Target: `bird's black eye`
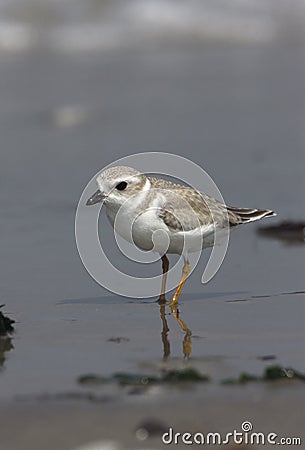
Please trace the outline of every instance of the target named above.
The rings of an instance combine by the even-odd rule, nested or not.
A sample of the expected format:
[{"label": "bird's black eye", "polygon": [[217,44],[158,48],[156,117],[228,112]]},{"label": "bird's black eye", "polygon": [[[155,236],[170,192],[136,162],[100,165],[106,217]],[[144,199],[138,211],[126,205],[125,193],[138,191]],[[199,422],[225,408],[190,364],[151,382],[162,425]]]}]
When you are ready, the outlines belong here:
[{"label": "bird's black eye", "polygon": [[119,183],[116,187],[117,190],[121,191],[125,190],[127,186],[127,182],[123,181]]}]

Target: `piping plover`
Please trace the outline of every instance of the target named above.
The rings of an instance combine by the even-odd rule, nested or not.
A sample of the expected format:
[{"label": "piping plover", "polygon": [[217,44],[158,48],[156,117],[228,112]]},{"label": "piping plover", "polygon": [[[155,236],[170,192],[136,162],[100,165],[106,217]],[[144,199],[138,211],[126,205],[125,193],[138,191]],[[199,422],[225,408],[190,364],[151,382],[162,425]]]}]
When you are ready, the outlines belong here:
[{"label": "piping plover", "polygon": [[264,217],[270,217],[276,215],[271,209],[252,209],[231,207],[221,203],[213,198],[190,187],[159,178],[148,176],[132,168],[123,166],[116,166],[104,170],[97,178],[98,190],[88,199],[86,206],[101,203],[105,205],[107,215],[111,223],[122,237],[144,250],[153,250],[159,252],[162,262],[163,274],[160,301],[165,301],[166,281],[169,263],[166,253],[179,254],[183,256],[184,264],[180,281],[169,305],[172,306],[176,305],[183,286],[190,272],[191,268],[188,258],[188,253],[200,250],[214,245],[214,239],[215,229],[220,232],[236,226],[258,220]]}]

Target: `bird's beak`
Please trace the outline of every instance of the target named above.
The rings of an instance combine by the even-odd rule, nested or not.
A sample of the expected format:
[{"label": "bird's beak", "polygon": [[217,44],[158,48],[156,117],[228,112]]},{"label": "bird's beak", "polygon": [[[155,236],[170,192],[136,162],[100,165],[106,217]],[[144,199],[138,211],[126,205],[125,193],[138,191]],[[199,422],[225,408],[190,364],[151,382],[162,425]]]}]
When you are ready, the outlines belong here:
[{"label": "bird's beak", "polygon": [[105,195],[99,190],[98,190],[87,200],[86,205],[89,206],[99,203],[103,202],[104,198],[105,200]]}]

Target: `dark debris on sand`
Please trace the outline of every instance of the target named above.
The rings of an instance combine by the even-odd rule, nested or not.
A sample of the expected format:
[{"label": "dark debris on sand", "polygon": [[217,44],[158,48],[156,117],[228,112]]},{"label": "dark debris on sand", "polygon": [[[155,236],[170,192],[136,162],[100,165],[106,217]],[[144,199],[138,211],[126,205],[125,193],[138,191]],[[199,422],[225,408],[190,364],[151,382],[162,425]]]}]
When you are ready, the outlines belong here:
[{"label": "dark debris on sand", "polygon": [[[15,321],[7,316],[4,315],[0,309],[0,338],[1,337],[6,336],[14,331],[13,323],[15,323]],[[0,305],[0,308],[1,308],[5,305]]]},{"label": "dark debris on sand", "polygon": [[249,382],[273,381],[280,380],[298,380],[305,381],[305,375],[302,373],[291,368],[286,368],[279,365],[273,365],[265,368],[263,376],[259,376],[253,375],[246,373],[241,373],[237,379],[232,378],[223,380],[222,384],[230,385],[235,384],[245,384]]},{"label": "dark debris on sand", "polygon": [[[205,383],[211,381],[209,376],[200,372],[193,368],[189,368],[181,370],[169,370],[162,372],[159,376],[125,373],[126,372],[115,373],[107,377],[95,374],[89,374],[81,376],[77,379],[78,383],[84,386],[89,386],[110,384],[114,384],[121,387],[146,388],[152,385],[165,385],[182,386],[197,383]],[[266,367],[262,376],[255,375],[247,373],[241,373],[238,378],[228,378],[221,381],[222,385],[242,385],[251,382],[267,382],[281,380],[296,380],[305,381],[305,374],[302,373],[292,368],[278,365],[271,365]]]},{"label": "dark debris on sand", "polygon": [[3,366],[6,358],[5,357],[6,352],[10,351],[13,347],[12,340],[10,336],[10,335],[14,330],[13,324],[15,321],[6,316],[2,313],[1,308],[5,305],[0,305],[0,368],[1,370]]},{"label": "dark debris on sand", "polygon": [[93,374],[90,374],[79,377],[77,381],[83,385],[97,385],[101,384],[114,383],[120,386],[145,387],[158,384],[181,384],[199,382],[206,382],[210,379],[205,375],[203,375],[193,368],[190,368],[182,370],[174,370],[166,371],[159,376],[154,376],[138,374],[120,373],[115,373],[109,377],[105,377]]}]

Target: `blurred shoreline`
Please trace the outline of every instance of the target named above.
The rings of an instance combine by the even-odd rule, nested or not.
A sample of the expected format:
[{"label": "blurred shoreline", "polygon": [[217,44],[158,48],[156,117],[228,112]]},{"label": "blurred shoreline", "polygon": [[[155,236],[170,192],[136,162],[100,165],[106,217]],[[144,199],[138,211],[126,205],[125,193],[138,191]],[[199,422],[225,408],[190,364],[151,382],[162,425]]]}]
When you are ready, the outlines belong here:
[{"label": "blurred shoreline", "polygon": [[245,2],[234,0],[216,2],[192,0],[186,2],[174,0],[143,1],[135,0],[98,1],[70,0],[57,1],[33,0],[15,1],[0,0],[0,55],[6,53],[17,53],[39,49],[67,53],[99,52],[108,51],[140,45],[146,45],[151,41],[157,44],[176,42],[230,42],[248,45],[257,43],[261,45],[273,42],[292,43],[303,42],[305,38],[305,1],[293,2],[286,0],[268,0],[264,1],[252,0]]}]

